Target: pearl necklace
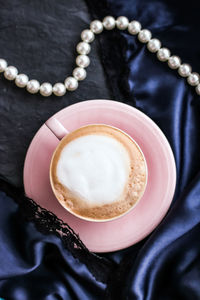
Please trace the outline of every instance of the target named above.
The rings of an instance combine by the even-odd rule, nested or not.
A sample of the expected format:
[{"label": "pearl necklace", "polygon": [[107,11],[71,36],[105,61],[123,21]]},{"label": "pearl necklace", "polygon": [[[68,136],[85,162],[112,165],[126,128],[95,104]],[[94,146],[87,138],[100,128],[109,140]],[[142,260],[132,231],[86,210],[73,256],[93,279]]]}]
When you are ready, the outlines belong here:
[{"label": "pearl necklace", "polygon": [[149,51],[156,54],[158,59],[163,62],[167,62],[169,67],[172,69],[177,69],[180,76],[187,78],[188,85],[195,86],[197,94],[200,95],[200,90],[199,73],[191,73],[192,69],[190,65],[185,63],[181,64],[181,59],[176,55],[171,56],[170,50],[165,47],[161,48],[161,42],[155,38],[152,39],[152,33],[147,29],[142,29],[141,24],[137,21],[134,20],[130,22],[125,16],[119,16],[116,20],[111,16],[106,16],[103,20],[103,22],[96,20],[92,21],[90,25],[90,29],[83,30],[81,34],[81,41],[76,48],[79,55],[77,56],[76,61],[77,66],[73,71],[73,76],[70,76],[65,79],[64,83],[55,83],[53,87],[48,81],[41,84],[35,79],[29,80],[28,76],[24,74],[18,74],[17,68],[13,66],[8,66],[6,60],[0,58],[0,73],[4,73],[4,77],[10,81],[15,80],[16,85],[21,88],[26,88],[29,93],[34,94],[38,92],[43,96],[47,97],[53,93],[57,96],[62,96],[68,91],[75,91],[78,87],[78,81],[83,81],[86,77],[86,72],[85,68],[89,66],[90,60],[87,55],[91,49],[90,44],[94,39],[96,34],[100,34],[104,29],[111,30],[115,28],[115,26],[120,30],[127,30],[132,35],[137,35],[140,42],[146,44]]}]

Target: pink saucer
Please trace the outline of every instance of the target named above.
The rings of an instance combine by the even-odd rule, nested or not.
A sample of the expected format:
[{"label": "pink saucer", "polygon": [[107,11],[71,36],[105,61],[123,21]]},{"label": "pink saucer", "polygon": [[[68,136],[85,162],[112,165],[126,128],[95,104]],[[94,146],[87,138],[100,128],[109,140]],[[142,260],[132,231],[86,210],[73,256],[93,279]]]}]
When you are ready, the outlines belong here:
[{"label": "pink saucer", "polygon": [[172,201],[174,193],[176,181],[176,167],[172,151],[166,138],[160,129],[153,121],[140,111],[130,106],[118,102],[107,100],[91,100],[72,105],[58,112],[54,116],[69,132],[82,126],[93,123],[103,123],[117,127],[128,133],[140,146],[146,158],[148,169],[148,184],[144,195],[135,208],[127,214],[120,218],[115,220],[103,223],[99,223],[81,220],[66,211],[55,198],[51,189],[49,178],[49,166],[52,155],[59,141],[58,139],[45,124],[41,127],[33,139],[26,155],[24,170],[24,185],[27,196],[33,199],[41,206],[54,213],[65,222],[70,225],[89,249],[94,252],[107,252],[119,250],[125,248],[134,244],[146,237],[161,221],[167,212]]}]

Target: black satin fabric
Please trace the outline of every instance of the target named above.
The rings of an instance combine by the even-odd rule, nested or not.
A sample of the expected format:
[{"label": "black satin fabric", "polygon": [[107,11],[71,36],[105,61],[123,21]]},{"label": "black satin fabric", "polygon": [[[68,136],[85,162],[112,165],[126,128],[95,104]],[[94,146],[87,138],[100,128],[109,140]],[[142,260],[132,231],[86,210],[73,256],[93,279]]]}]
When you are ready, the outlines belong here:
[{"label": "black satin fabric", "polygon": [[[150,236],[136,245],[124,250],[101,255],[117,263],[117,270],[111,274],[110,280],[106,284],[96,281],[85,266],[73,258],[69,252],[64,249],[60,240],[56,237],[50,235],[46,236],[39,233],[31,223],[26,223],[19,216],[18,206],[8,197],[1,192],[0,199],[0,298],[22,300],[43,299],[47,300],[62,299],[103,299],[164,300],[200,300],[200,161],[199,157],[200,149],[200,119],[199,104],[200,98],[186,82],[186,80],[177,75],[177,71],[170,70],[166,63],[161,63],[156,59],[156,55],[148,52],[146,46],[137,41],[136,37],[130,35],[126,32],[122,32],[123,37],[126,47],[123,58],[123,69],[126,65],[126,71],[119,77],[122,60],[116,65],[117,50],[109,40],[108,36],[114,37],[116,32],[110,32],[101,37],[101,59],[106,69],[106,75],[109,81],[110,88],[117,87],[113,93],[116,99],[132,105],[143,111],[156,122],[166,135],[174,152],[177,169],[177,186],[174,200],[166,217]],[[163,46],[168,47],[172,53],[181,57],[184,62],[191,64],[194,71],[200,71],[200,45],[199,38],[200,20],[199,15],[200,5],[199,1],[145,0],[109,0],[106,8],[106,2],[92,1],[87,1],[91,14],[102,17],[104,11],[114,16],[125,15],[131,20],[135,19],[140,21],[144,27],[150,29],[153,35],[162,41]],[[103,46],[104,41],[108,42]]]}]

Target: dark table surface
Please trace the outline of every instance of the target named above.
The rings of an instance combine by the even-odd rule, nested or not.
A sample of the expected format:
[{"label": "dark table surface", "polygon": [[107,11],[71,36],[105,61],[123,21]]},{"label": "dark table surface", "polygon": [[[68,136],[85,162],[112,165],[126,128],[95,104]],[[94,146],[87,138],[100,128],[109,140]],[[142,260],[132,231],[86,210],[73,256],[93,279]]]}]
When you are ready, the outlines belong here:
[{"label": "dark table surface", "polygon": [[[75,66],[76,50],[76,46],[80,39],[80,34],[82,30],[87,28],[90,21],[90,17],[86,3],[82,0],[67,0],[67,6],[65,0],[58,1],[52,0],[50,5],[48,0],[42,1],[37,0],[31,1],[19,0],[9,1],[0,1],[0,57],[6,59],[9,65],[13,65],[17,67],[20,73],[25,73],[32,79],[36,79],[41,82],[49,82],[53,84],[57,82],[63,82],[66,77],[72,74],[72,71]],[[91,63],[87,70],[87,78],[82,82],[80,82],[78,90],[74,92],[68,92],[62,98],[53,96],[46,98],[39,95],[32,95],[24,89],[17,88],[13,82],[10,82],[3,78],[3,74],[0,75],[0,175],[16,186],[22,186],[23,182],[23,166],[26,152],[31,141],[34,135],[40,127],[48,118],[61,109],[71,104],[91,99],[110,99],[110,92],[99,55],[98,39],[92,43],[92,49],[90,55]]]}]

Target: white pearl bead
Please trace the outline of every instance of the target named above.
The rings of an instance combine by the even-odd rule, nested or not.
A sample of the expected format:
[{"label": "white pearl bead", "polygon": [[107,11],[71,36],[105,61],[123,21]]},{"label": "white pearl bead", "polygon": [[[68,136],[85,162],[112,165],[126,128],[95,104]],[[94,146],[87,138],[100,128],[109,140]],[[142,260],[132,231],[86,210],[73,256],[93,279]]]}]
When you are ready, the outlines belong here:
[{"label": "white pearl bead", "polygon": [[161,42],[157,39],[153,38],[155,39],[152,39],[148,42],[147,47],[150,52],[154,53],[158,51],[161,47]]},{"label": "white pearl bead", "polygon": [[160,48],[162,49],[159,49],[157,53],[157,57],[160,61],[164,62],[168,60],[170,56],[171,53],[170,53],[169,49],[165,48]]},{"label": "white pearl bead", "polygon": [[7,69],[7,64],[6,60],[2,59],[0,59],[0,73],[5,71],[6,67]]},{"label": "white pearl bead", "polygon": [[179,75],[183,76],[181,77],[186,77],[190,75],[191,71],[192,70],[190,65],[188,64],[184,64],[180,65],[180,66],[178,70]]},{"label": "white pearl bead", "polygon": [[29,80],[28,76],[25,74],[20,74],[16,76],[15,83],[18,87],[22,88],[26,86]]},{"label": "white pearl bead", "polygon": [[181,63],[181,61],[179,57],[177,56],[171,56],[168,61],[168,65],[171,69],[175,69],[179,68],[179,67]]},{"label": "white pearl bead", "polygon": [[111,16],[106,16],[103,20],[103,25],[106,30],[110,30],[114,29],[115,25],[115,19]]},{"label": "white pearl bead", "polygon": [[28,92],[32,93],[33,94],[37,93],[40,87],[40,85],[38,81],[33,79],[34,80],[30,80],[27,84],[27,88],[26,86]]},{"label": "white pearl bead", "polygon": [[195,89],[197,94],[200,95],[200,84],[198,84]]},{"label": "white pearl bead", "polygon": [[77,56],[76,60],[76,64],[80,67],[85,68],[90,64],[90,60],[88,56],[84,55],[81,55]]},{"label": "white pearl bead", "polygon": [[85,79],[86,77],[86,70],[80,67],[78,67],[73,70],[73,75],[76,80],[80,81]]},{"label": "white pearl bead", "polygon": [[66,89],[64,84],[62,83],[56,83],[53,87],[53,93],[57,96],[62,96],[66,93]]},{"label": "white pearl bead", "polygon": [[18,71],[16,67],[12,66],[8,66],[5,70],[4,73],[4,77],[9,80],[14,80],[16,77],[18,73]]},{"label": "white pearl bead", "polygon": [[78,81],[73,77],[67,77],[65,81],[65,86],[68,91],[73,91],[77,89],[78,85]]},{"label": "white pearl bead", "polygon": [[40,94],[45,97],[47,97],[51,95],[52,93],[52,91],[53,89],[51,84],[47,82],[46,82],[42,84],[41,83],[40,90]]},{"label": "white pearl bead", "polygon": [[76,48],[78,53],[81,54],[85,55],[89,54],[89,53],[91,49],[90,45],[88,43],[84,42],[80,42],[80,44],[79,42]]},{"label": "white pearl bead", "polygon": [[146,29],[144,29],[140,31],[138,35],[138,37],[139,41],[143,43],[147,43],[151,39],[152,35],[150,31]]},{"label": "white pearl bead", "polygon": [[81,38],[84,42],[91,43],[94,39],[95,38],[94,34],[91,30],[87,29],[85,30],[83,30],[81,34]]},{"label": "white pearl bead", "polygon": [[141,29],[141,24],[137,21],[134,20],[130,22],[128,26],[128,30],[130,34],[135,35],[139,33]]},{"label": "white pearl bead", "polygon": [[90,27],[91,31],[96,34],[100,34],[103,30],[103,26],[102,22],[98,20],[95,20],[91,22]]},{"label": "white pearl bead", "polygon": [[191,86],[197,86],[199,83],[199,74],[197,73],[192,73],[188,76],[187,80],[188,82]]},{"label": "white pearl bead", "polygon": [[123,30],[127,29],[128,25],[129,25],[129,21],[127,17],[123,16],[119,16],[116,21],[116,25],[118,29]]}]

